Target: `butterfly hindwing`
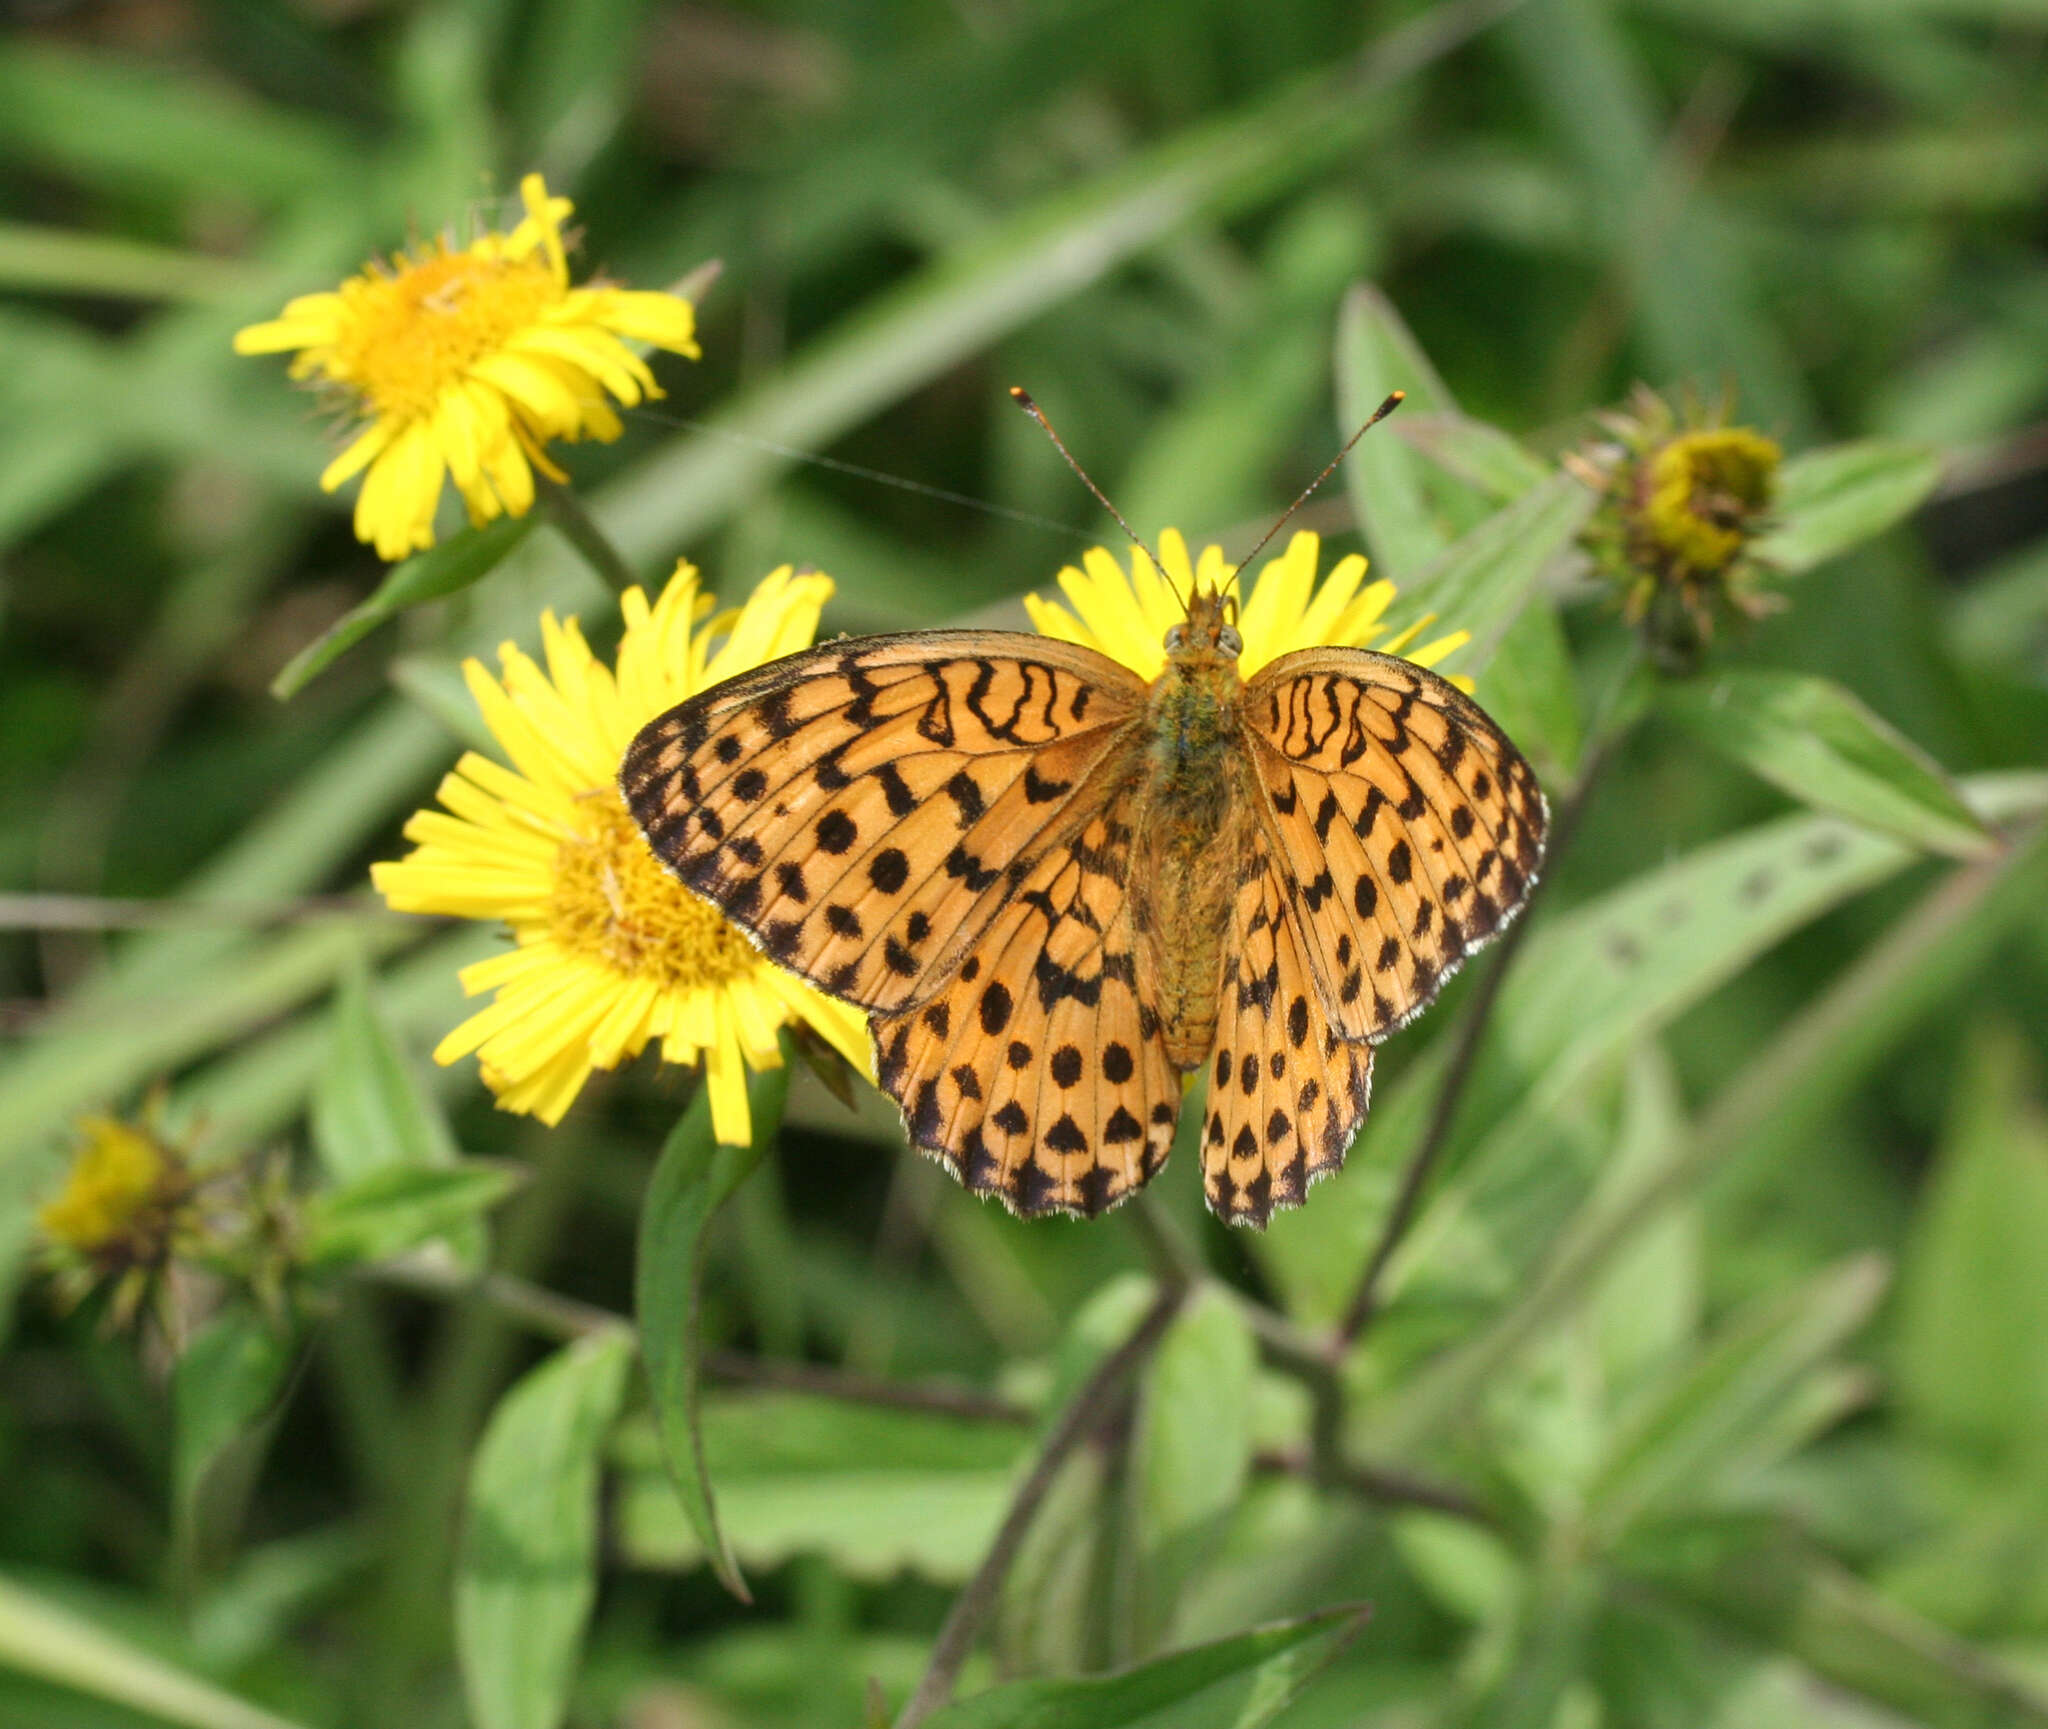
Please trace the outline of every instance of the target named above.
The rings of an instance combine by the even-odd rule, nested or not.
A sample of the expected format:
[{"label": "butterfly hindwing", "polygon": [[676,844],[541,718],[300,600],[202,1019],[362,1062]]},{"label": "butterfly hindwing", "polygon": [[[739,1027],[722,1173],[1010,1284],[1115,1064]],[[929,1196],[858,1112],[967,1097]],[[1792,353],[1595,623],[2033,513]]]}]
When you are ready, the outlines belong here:
[{"label": "butterfly hindwing", "polygon": [[1274,1208],[1302,1205],[1310,1183],[1336,1173],[1369,1105],[1372,1047],[1340,1036],[1325,1010],[1281,876],[1262,834],[1251,835],[1236,890],[1221,971],[1214,1047],[1210,1055],[1208,1103],[1201,1142],[1205,1192],[1210,1208],[1228,1222],[1265,1226]]},{"label": "butterfly hindwing", "polygon": [[968,1188],[997,1195],[1019,1215],[1065,1212],[1094,1217],[1142,1185],[1163,1162],[1171,1145],[1181,1092],[1131,930],[1128,884],[1133,838],[1127,782],[1073,833],[1041,854],[944,986],[928,1001],[901,1013],[873,1016],[878,1079],[901,1106],[914,1143],[938,1156]]},{"label": "butterfly hindwing", "polygon": [[1240,710],[1261,793],[1260,809],[1324,1004],[1341,1038],[1378,1040],[1420,1012],[1467,956],[1505,925],[1528,898],[1542,859],[1548,811],[1532,770],[1485,713],[1444,680],[1405,661],[1360,650],[1320,649],[1284,656],[1248,682]]},{"label": "butterfly hindwing", "polygon": [[934,632],[823,645],[702,692],[647,725],[627,752],[620,788],[655,852],[676,875],[753,935],[772,958],[830,992],[871,1010],[899,1009],[929,996],[1015,887],[1023,862],[1100,797],[1091,781],[1141,707],[1146,688],[1130,671],[1084,647],[1004,633]]}]

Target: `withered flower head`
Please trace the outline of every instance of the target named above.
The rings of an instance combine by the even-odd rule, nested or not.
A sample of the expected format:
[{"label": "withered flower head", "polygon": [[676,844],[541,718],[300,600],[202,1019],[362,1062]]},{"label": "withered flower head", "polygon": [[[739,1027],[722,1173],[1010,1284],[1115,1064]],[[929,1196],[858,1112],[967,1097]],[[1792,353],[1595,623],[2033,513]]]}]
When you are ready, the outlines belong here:
[{"label": "withered flower head", "polygon": [[1724,619],[1759,617],[1781,603],[1761,587],[1761,572],[1748,550],[1769,519],[1782,455],[1777,442],[1750,428],[1725,425],[1727,404],[1709,412],[1689,397],[1678,412],[1647,388],[1637,387],[1627,413],[1602,418],[1612,436],[1579,452],[1574,466],[1605,494],[1603,504],[1586,531],[1586,542],[1602,573],[1617,591],[1625,618],[1639,627],[1658,666],[1677,673],[1692,671]]}]

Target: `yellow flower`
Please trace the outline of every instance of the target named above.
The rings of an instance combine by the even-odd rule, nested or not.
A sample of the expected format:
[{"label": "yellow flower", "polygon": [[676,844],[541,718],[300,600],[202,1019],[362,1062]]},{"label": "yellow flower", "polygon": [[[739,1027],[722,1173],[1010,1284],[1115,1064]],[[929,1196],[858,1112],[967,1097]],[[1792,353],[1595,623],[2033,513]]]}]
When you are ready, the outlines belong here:
[{"label": "yellow flower", "polygon": [[574,207],[532,174],[520,186],[526,216],[508,233],[486,233],[459,250],[444,239],[372,264],[335,290],[294,298],[279,319],[244,328],[234,339],[239,354],[296,352],[290,375],[339,385],[367,424],[320,478],[328,492],[367,469],[353,515],[357,536],[390,561],[429,547],[444,478],[452,475],[474,525],[532,508],[535,469],[561,480],[543,449],[552,439],[616,439],[623,427],[606,394],[627,406],[663,394],[630,340],[697,358],[693,306],[681,297],[599,284],[571,288],[561,228]]},{"label": "yellow flower", "polygon": [[[1305,530],[1292,535],[1285,551],[1263,566],[1235,621],[1244,643],[1238,670],[1246,678],[1280,655],[1315,646],[1370,646],[1432,668],[1470,640],[1469,631],[1452,632],[1411,650],[1409,646],[1434,617],[1428,615],[1388,641],[1378,643],[1384,614],[1398,591],[1389,580],[1363,584],[1368,562],[1357,553],[1338,560],[1318,587],[1319,536]],[[1168,528],[1159,537],[1164,582],[1146,553],[1133,549],[1129,570],[1103,547],[1090,548],[1081,568],[1064,567],[1056,578],[1074,609],[1027,594],[1024,604],[1040,634],[1094,647],[1153,681],[1165,668],[1164,635],[1185,616],[1182,600],[1197,588],[1219,590],[1234,572],[1218,545],[1207,545],[1193,562],[1179,530]],[[1469,691],[1471,681],[1455,677],[1450,681]]]},{"label": "yellow flower", "polygon": [[742,607],[715,615],[693,569],[682,563],[652,607],[638,587],[621,597],[625,624],[615,672],[594,658],[574,621],[542,616],[546,669],[506,643],[499,678],[472,659],[465,667],[469,687],[512,766],[469,752],[438,788],[442,809],[417,812],[404,830],[416,849],[402,860],[373,866],[373,880],[394,909],[505,921],[516,941],[512,949],[463,970],[468,994],[496,990],[495,1001],[446,1036],[434,1053],[443,1065],[474,1052],[500,1107],[558,1122],[595,1068],[611,1069],[658,1038],[667,1061],[704,1064],[718,1140],[741,1145],[750,1137],[744,1069],[777,1066],[779,1027],[804,1020],[865,1073],[870,1061],[864,1017],[768,962],[714,909],[673,880],[648,850],[615,785],[628,742],[649,719],[704,687],[810,644],[832,582],[822,574],[771,573]]},{"label": "yellow flower", "polygon": [[177,1180],[173,1164],[159,1144],[140,1130],[111,1118],[90,1117],[78,1124],[83,1141],[61,1191],[40,1209],[37,1220],[47,1238],[85,1256],[101,1256],[129,1248],[142,1249],[162,1235],[162,1208]]},{"label": "yellow flower", "polygon": [[1728,568],[1743,551],[1748,536],[1771,503],[1782,452],[1776,442],[1745,427],[1700,429],[1683,433],[1662,444],[1644,461],[1640,480],[1638,528],[1653,551],[1690,572],[1713,574]]}]

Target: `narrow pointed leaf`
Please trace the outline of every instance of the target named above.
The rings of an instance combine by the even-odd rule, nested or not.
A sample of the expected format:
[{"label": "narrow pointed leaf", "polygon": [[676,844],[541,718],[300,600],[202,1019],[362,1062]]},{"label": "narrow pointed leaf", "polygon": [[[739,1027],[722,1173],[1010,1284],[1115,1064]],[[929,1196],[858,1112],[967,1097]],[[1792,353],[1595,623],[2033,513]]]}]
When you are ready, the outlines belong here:
[{"label": "narrow pointed leaf", "polygon": [[700,1283],[710,1224],[722,1204],[754,1169],[778,1130],[787,1086],[787,1069],[779,1068],[749,1076],[749,1101],[754,1137],[748,1147],[724,1147],[713,1139],[708,1089],[702,1088],[665,1143],[642,1207],[636,1269],[636,1317],[663,1460],[688,1518],[722,1584],[744,1601],[752,1600],[720,1526],[702,1440]]},{"label": "narrow pointed leaf", "polygon": [[211,1467],[252,1428],[277,1399],[292,1362],[292,1344],[280,1327],[253,1306],[238,1303],[225,1308],[193,1337],[178,1360],[172,1377],[173,1443],[173,1479],[176,1508],[181,1519],[191,1518]]},{"label": "narrow pointed leaf", "polygon": [[[1786,1534],[1773,1541],[1738,1545],[1720,1558],[1659,1575],[1655,1585],[1664,1595],[1802,1660],[1820,1676],[1922,1722],[1948,1729],[1991,1723],[2016,1729],[2048,1729],[2048,1689],[1994,1654],[1903,1608],[1806,1543]],[[1673,1559],[1688,1552],[1686,1546],[1672,1546]]]},{"label": "narrow pointed leaf", "polygon": [[1419,453],[1502,504],[1511,502],[1552,474],[1552,468],[1522,446],[1513,436],[1487,423],[1451,410],[1411,412],[1407,406],[1389,423],[1395,435]]},{"label": "narrow pointed leaf", "polygon": [[597,1333],[557,1353],[517,1383],[496,1407],[471,1469],[456,1589],[457,1650],[470,1711],[478,1729],[557,1729],[565,1715],[596,1590],[599,1470],[602,1451],[623,1399],[633,1352],[631,1335],[622,1328]]},{"label": "narrow pointed leaf", "polygon": [[[931,1412],[866,1406],[818,1395],[721,1389],[707,1392],[698,1418],[707,1474],[718,1485],[717,1522],[734,1555],[747,1567],[778,1566],[797,1555],[822,1555],[849,1577],[884,1582],[910,1568],[926,1579],[957,1585],[970,1576],[992,1539],[1015,1489],[1020,1457],[1031,1444],[1028,1427]],[[622,1428],[613,1454],[622,1474],[614,1512],[620,1550],[634,1566],[685,1569],[705,1564],[709,1553],[680,1503],[656,1429],[636,1420]]]},{"label": "narrow pointed leaf", "polygon": [[294,1722],[252,1705],[16,1582],[0,1577],[0,1666],[189,1729],[298,1729]]},{"label": "narrow pointed leaf", "polygon": [[[1377,287],[1361,282],[1346,295],[1340,311],[1334,360],[1341,436],[1349,436],[1394,389],[1407,393],[1401,412],[1456,412],[1454,400],[1396,310]],[[1384,427],[1365,437],[1346,460],[1342,472],[1356,518],[1374,562],[1376,574],[1404,585],[1448,546],[1452,534],[1435,518],[1424,485],[1422,460],[1400,440],[1381,437]]]},{"label": "narrow pointed leaf", "polygon": [[1879,1256],[1858,1256],[1791,1289],[1763,1298],[1735,1317],[1697,1358],[1677,1369],[1609,1439],[1610,1454],[1590,1493],[1594,1523],[1615,1538],[1645,1513],[1712,1495],[1746,1441],[1825,1359],[1867,1322],[1887,1284],[1888,1270]]},{"label": "narrow pointed leaf", "polygon": [[1664,710],[1697,737],[1805,804],[1925,849],[1963,858],[1983,856],[1996,847],[1995,839],[1935,761],[1863,704],[1852,692],[1828,680],[1794,672],[1733,671],[1665,689]]},{"label": "narrow pointed leaf", "polygon": [[311,1101],[313,1141],[327,1175],[340,1184],[388,1167],[445,1165],[456,1157],[456,1148],[439,1109],[406,1061],[373,996],[368,967],[359,955],[345,968],[333,1011],[330,1053]]},{"label": "narrow pointed leaf", "polygon": [[1272,1625],[1175,1653],[1116,1674],[1071,1679],[1022,1681],[998,1687],[956,1703],[926,1719],[927,1729],[1210,1729],[1258,1729],[1274,1720],[1356,1637],[1370,1613],[1365,1606],[1343,1604],[1293,1622]]},{"label": "narrow pointed leaf", "polygon": [[434,1239],[474,1230],[484,1214],[510,1194],[524,1176],[516,1165],[476,1160],[440,1166],[389,1166],[323,1193],[307,1204],[300,1250],[305,1263],[313,1267],[351,1265],[388,1259],[409,1252]]},{"label": "narrow pointed leaf", "polygon": [[1779,474],[1774,526],[1754,543],[1751,550],[1760,561],[1788,574],[1801,574],[1884,531],[1919,508],[1939,483],[1944,465],[1941,455],[1927,446],[1871,440],[1826,448],[1788,461]]},{"label": "narrow pointed leaf", "polygon": [[1215,1287],[1200,1291],[1173,1321],[1144,1374],[1132,1453],[1140,1572],[1142,1636],[1155,1637],[1169,1627],[1179,1595],[1212,1552],[1243,1493],[1252,1466],[1254,1385],[1258,1351],[1242,1306]]},{"label": "narrow pointed leaf", "polygon": [[294,696],[337,658],[383,623],[410,608],[459,593],[484,578],[520,545],[535,524],[535,513],[502,518],[484,527],[467,530],[392,568],[376,591],[293,656],[272,682],[272,694],[281,700]]},{"label": "narrow pointed leaf", "polygon": [[1473,677],[1482,671],[1529,598],[1546,567],[1568,549],[1596,503],[1593,494],[1573,476],[1558,472],[1472,528],[1411,576],[1388,615],[1395,628],[1434,615],[1423,636],[1460,629],[1471,631],[1474,641],[1458,653],[1450,668]]}]

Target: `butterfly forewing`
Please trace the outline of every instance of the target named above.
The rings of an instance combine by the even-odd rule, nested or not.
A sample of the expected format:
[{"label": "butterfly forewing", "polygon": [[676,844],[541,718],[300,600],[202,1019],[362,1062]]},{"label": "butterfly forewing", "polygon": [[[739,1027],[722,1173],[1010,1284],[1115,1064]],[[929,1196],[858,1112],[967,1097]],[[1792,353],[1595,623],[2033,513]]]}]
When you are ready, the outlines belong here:
[{"label": "butterfly forewing", "polygon": [[1182,1090],[1165,1050],[1149,979],[1135,949],[1128,886],[1133,842],[1131,780],[1119,776],[1119,788],[1073,833],[1043,852],[939,993],[916,1009],[874,1018],[879,1081],[901,1105],[914,1142],[939,1156],[971,1190],[996,1194],[1021,1215],[1059,1211],[1095,1216],[1149,1179],[1170,1148]]},{"label": "butterfly forewing", "polygon": [[1246,685],[1240,711],[1261,794],[1260,812],[1323,1003],[1340,1038],[1378,1040],[1425,1008],[1454,970],[1522,907],[1541,862],[1548,811],[1529,765],[1483,711],[1444,680],[1405,661],[1360,650],[1321,649],[1285,656],[1263,669]]},{"label": "butterfly forewing", "polygon": [[755,936],[769,955],[826,990],[873,1010],[900,1009],[931,995],[1016,886],[1016,873],[1102,798],[1093,778],[1128,730],[1145,696],[1141,681],[1107,657],[1064,643],[982,632],[939,632],[822,646],[703,692],[649,724],[627,752],[621,790],[656,853],[682,879]]}]

